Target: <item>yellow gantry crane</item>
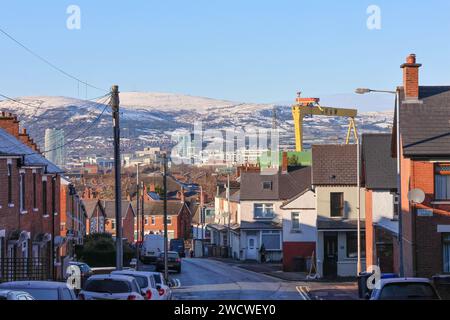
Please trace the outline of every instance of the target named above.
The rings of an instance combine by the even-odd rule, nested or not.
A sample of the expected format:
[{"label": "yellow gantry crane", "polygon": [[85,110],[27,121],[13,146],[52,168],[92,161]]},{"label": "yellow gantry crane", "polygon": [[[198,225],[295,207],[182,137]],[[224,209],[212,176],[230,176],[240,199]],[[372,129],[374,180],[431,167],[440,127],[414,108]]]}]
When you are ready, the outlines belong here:
[{"label": "yellow gantry crane", "polygon": [[296,152],[303,152],[303,121],[304,117],[309,115],[313,116],[314,115],[336,117],[349,117],[349,126],[346,138],[346,144],[349,144],[352,131],[354,136],[355,142],[358,142],[358,137],[355,119],[357,115],[357,109],[349,109],[329,107],[323,107],[319,105],[320,98],[301,98],[301,91],[297,95],[296,104],[292,106],[292,111],[295,127]]}]

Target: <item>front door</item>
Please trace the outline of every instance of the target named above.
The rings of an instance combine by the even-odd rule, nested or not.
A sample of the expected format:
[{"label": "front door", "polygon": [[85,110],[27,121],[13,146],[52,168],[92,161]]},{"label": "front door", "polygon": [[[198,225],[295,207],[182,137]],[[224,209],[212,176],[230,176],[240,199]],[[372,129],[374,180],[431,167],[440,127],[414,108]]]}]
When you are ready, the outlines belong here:
[{"label": "front door", "polygon": [[337,233],[324,233],[324,258],[323,271],[324,277],[333,278],[337,277],[337,271],[338,249],[338,240]]},{"label": "front door", "polygon": [[256,244],[257,242],[257,237],[255,236],[248,236],[247,239],[247,254],[246,256],[247,260],[257,260],[257,253],[258,253]]}]

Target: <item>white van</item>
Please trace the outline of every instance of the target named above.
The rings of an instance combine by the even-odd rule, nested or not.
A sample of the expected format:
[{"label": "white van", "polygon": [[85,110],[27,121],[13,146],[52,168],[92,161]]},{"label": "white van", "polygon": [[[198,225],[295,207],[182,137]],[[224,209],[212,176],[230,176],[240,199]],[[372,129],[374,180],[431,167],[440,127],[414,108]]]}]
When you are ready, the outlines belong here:
[{"label": "white van", "polygon": [[151,235],[145,235],[141,250],[141,258],[142,262],[147,263],[156,263],[157,259],[160,255],[160,253],[164,251],[164,237],[160,235],[149,234]]}]

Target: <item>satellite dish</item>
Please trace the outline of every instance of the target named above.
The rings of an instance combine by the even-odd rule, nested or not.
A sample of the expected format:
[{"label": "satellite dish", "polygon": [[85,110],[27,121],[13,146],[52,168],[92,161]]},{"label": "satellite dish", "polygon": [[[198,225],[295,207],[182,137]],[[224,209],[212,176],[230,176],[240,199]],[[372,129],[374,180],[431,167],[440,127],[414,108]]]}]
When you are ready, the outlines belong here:
[{"label": "satellite dish", "polygon": [[419,189],[413,189],[408,192],[408,200],[416,204],[420,204],[424,202],[425,198],[425,194],[423,190]]}]

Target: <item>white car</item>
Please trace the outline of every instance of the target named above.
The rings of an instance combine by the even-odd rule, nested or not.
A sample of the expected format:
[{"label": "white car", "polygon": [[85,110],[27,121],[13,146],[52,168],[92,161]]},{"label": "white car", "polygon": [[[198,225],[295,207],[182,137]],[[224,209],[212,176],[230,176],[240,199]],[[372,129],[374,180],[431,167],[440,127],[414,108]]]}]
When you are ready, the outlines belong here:
[{"label": "white car", "polygon": [[160,300],[160,296],[155,280],[153,276],[150,272],[139,271],[129,270],[124,270],[122,271],[114,271],[110,274],[115,275],[121,275],[130,276],[135,278],[141,290],[141,292],[146,300]]},{"label": "white car", "polygon": [[139,285],[134,277],[122,275],[95,275],[90,277],[87,281],[83,289],[78,296],[80,300],[144,300]]},{"label": "white car", "polygon": [[76,300],[76,296],[73,290],[69,288],[67,284],[63,282],[45,281],[18,281],[14,282],[9,282],[0,284],[0,289],[7,290],[22,291],[26,292],[32,296],[36,300]]},{"label": "white car", "polygon": [[425,278],[392,278],[390,279],[381,279],[378,288],[374,289],[370,298],[370,300],[441,300],[431,281]]},{"label": "white car", "polygon": [[172,298],[172,290],[170,287],[166,282],[162,273],[158,272],[147,272],[153,276],[158,290],[159,292],[160,299],[158,300],[171,300]]},{"label": "white car", "polygon": [[5,300],[13,300],[24,301],[35,300],[31,295],[26,292],[22,291],[4,290],[0,290],[0,301]]}]

